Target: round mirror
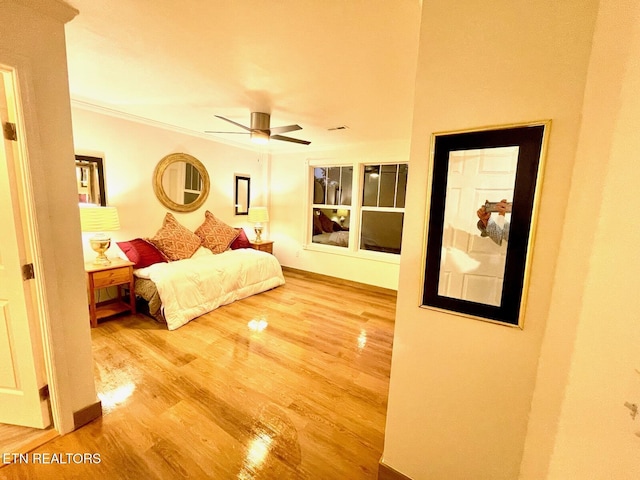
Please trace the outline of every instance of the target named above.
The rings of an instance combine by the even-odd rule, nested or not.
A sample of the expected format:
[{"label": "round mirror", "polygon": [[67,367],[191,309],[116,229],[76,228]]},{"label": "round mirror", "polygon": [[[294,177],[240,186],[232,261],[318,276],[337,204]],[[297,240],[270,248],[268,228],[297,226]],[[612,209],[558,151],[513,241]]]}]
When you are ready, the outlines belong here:
[{"label": "round mirror", "polygon": [[161,203],[166,207],[174,211],[183,212],[189,212],[198,209],[204,202],[209,194],[210,182],[208,174],[203,164],[193,156],[183,153],[175,153],[166,156],[159,162],[154,171],[153,182],[154,192]]}]

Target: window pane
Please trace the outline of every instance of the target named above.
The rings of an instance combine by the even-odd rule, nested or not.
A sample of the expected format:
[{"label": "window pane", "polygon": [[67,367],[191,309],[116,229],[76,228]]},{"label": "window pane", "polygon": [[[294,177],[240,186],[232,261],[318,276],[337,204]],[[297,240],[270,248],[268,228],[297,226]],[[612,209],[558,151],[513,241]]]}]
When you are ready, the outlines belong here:
[{"label": "window pane", "polygon": [[192,180],[192,169],[190,164],[186,163],[185,164],[185,189],[193,189],[191,182]]},{"label": "window pane", "polygon": [[185,191],[184,194],[184,205],[188,205],[192,203],[198,199],[199,195],[200,194]]},{"label": "window pane", "polygon": [[351,205],[352,193],[352,189],[353,167],[351,166],[347,167],[342,167],[341,192],[341,198],[339,204],[342,205]]},{"label": "window pane", "polygon": [[381,207],[394,207],[395,200],[396,180],[397,165],[384,165],[381,167],[380,184],[380,190],[378,206]]},{"label": "window pane", "polygon": [[396,206],[398,208],[404,208],[405,206],[406,190],[408,174],[408,164],[400,164],[399,166],[397,191]]},{"label": "window pane", "polygon": [[329,167],[327,170],[326,200],[326,204],[331,205],[337,205],[338,203],[340,191],[340,167]]},{"label": "window pane", "polygon": [[363,206],[377,206],[378,188],[380,172],[380,165],[367,165],[365,166],[363,192]]},{"label": "window pane", "polygon": [[362,211],[362,224],[360,244],[360,248],[364,250],[369,250],[389,253],[400,254],[402,237],[402,229],[404,213],[397,212]]},{"label": "window pane", "polygon": [[[349,243],[348,218],[348,212],[343,224],[347,226],[341,226],[340,217],[337,209],[313,209],[313,214],[312,225],[313,231],[312,242],[314,243],[344,247],[348,247]],[[341,209],[340,213],[344,213]]]},{"label": "window pane", "polygon": [[318,167],[314,169],[314,197],[313,204],[325,204],[325,187],[326,183],[325,172],[325,168]]}]

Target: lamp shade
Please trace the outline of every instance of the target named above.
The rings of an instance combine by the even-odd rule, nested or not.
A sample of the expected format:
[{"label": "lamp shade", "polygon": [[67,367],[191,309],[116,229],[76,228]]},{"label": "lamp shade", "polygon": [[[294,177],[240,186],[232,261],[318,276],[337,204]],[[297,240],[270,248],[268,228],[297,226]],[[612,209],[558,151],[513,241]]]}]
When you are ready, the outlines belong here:
[{"label": "lamp shade", "polygon": [[257,207],[250,207],[248,214],[248,221],[254,223],[261,223],[269,221],[269,217],[267,208],[265,207],[255,206]]},{"label": "lamp shade", "polygon": [[114,231],[120,228],[118,213],[116,207],[88,206],[80,206],[80,210],[81,230],[85,232],[97,232]]},{"label": "lamp shade", "polygon": [[349,215],[349,210],[345,209],[337,209],[337,210],[336,214],[340,217],[345,217]]}]

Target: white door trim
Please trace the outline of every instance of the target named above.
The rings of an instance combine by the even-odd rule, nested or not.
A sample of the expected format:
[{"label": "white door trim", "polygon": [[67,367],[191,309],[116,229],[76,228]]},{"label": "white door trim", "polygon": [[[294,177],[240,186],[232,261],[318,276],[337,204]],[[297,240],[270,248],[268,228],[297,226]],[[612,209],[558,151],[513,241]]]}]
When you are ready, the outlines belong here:
[{"label": "white door trim", "polygon": [[[60,432],[62,423],[62,411],[56,372],[56,364],[54,360],[54,351],[51,341],[52,334],[50,326],[49,311],[46,299],[44,277],[41,256],[40,239],[36,220],[32,181],[25,134],[24,89],[28,89],[28,65],[24,59],[8,58],[4,55],[0,55],[0,62],[9,60],[14,65],[0,64],[0,69],[11,75],[13,79],[12,84],[16,101],[16,117],[18,156],[13,160],[17,164],[16,172],[21,185],[19,190],[21,215],[27,254],[27,262],[33,263],[35,276],[33,283],[33,294],[32,299],[40,330],[45,374],[48,386],[53,428]],[[24,74],[19,76],[18,71]]]}]

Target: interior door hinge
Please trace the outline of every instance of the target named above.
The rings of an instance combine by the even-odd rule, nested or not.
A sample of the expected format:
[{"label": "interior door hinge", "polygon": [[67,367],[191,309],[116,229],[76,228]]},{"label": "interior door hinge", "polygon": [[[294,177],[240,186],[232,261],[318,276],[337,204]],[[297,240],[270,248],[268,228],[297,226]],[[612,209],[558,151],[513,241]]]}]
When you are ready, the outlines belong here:
[{"label": "interior door hinge", "polygon": [[5,139],[6,139],[10,141],[17,141],[17,132],[16,125],[13,123],[9,122],[5,122],[3,126],[4,135]]},{"label": "interior door hinge", "polygon": [[49,391],[48,384],[40,388],[39,391],[40,398],[41,400],[45,400],[49,399],[50,396]]},{"label": "interior door hinge", "polygon": [[34,279],[35,277],[34,265],[31,263],[22,266],[22,270],[23,280],[27,280]]}]

